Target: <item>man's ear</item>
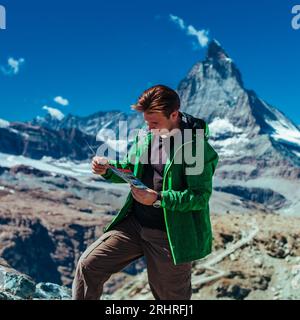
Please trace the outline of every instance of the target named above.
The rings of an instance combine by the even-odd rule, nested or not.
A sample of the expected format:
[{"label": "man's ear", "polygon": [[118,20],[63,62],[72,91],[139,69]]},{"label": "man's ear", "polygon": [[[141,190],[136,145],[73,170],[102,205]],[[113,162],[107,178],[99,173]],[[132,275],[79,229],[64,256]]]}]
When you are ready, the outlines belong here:
[{"label": "man's ear", "polygon": [[170,114],[170,117],[172,121],[176,121],[178,119],[179,115],[179,111],[178,110],[173,112]]}]

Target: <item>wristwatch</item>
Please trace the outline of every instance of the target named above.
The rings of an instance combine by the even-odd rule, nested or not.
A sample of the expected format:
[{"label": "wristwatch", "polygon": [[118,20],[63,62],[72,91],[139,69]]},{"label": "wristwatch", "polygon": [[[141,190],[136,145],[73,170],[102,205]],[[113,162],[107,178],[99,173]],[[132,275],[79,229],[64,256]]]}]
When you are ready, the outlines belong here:
[{"label": "wristwatch", "polygon": [[161,208],[161,194],[159,191],[157,194],[157,198],[155,202],[153,202],[152,206],[156,208]]}]

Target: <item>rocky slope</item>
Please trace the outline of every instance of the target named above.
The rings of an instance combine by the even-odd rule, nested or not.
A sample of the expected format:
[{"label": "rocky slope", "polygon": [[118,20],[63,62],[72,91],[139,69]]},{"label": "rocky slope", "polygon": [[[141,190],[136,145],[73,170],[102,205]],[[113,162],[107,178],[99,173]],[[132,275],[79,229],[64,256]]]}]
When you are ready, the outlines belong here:
[{"label": "rocky slope", "polygon": [[4,127],[0,127],[0,152],[15,155],[23,155],[23,156],[35,159],[40,159],[44,156],[51,157],[57,159],[65,157],[75,160],[85,160],[91,156],[91,151],[88,146],[88,144],[94,145],[94,137],[85,134],[75,128],[71,129],[62,129],[57,131],[52,129],[28,124],[25,123],[13,122]]},{"label": "rocky slope", "polygon": [[0,300],[33,300],[71,300],[71,290],[64,286],[60,286],[56,284],[50,283],[35,283],[31,278],[26,275],[19,272],[9,266],[5,261],[0,258]]},{"label": "rocky slope", "polygon": [[[193,262],[192,285],[193,291],[192,300],[212,300],[216,299],[235,300],[281,300],[289,299],[300,300],[300,242],[298,234],[300,221],[299,217],[286,219],[279,215],[258,213],[253,212],[250,216],[237,214],[212,215],[212,220],[215,238],[213,254],[205,259]],[[128,276],[124,281],[124,286],[109,295],[105,295],[103,299],[131,300],[154,300],[147,282],[147,275],[145,270],[136,277]],[[239,246],[243,239],[247,240],[243,245]],[[252,236],[248,237],[251,232]]]},{"label": "rocky slope", "polygon": [[[111,189],[112,185],[97,178],[90,180],[91,185],[78,178],[60,175],[20,165],[9,168],[1,168],[0,209],[0,253],[2,264],[7,263],[20,272],[29,284],[31,294],[25,297],[15,293],[13,289],[18,292],[19,283],[16,279],[10,290],[0,288],[1,299],[26,299],[39,298],[34,295],[36,288],[47,286],[46,291],[60,292],[60,285],[70,286],[72,281],[77,260],[86,247],[102,234],[102,228],[109,222],[124,200],[128,191],[128,186],[124,185],[118,189]],[[212,208],[212,220],[215,238],[213,255],[204,261],[199,260],[193,263],[193,299],[299,299],[298,279],[300,248],[298,233],[300,220],[296,217],[287,218],[274,214],[262,205],[233,196],[226,198],[227,193],[215,192],[212,200],[215,204]],[[120,272],[112,276],[105,285],[103,299],[154,299],[148,287],[144,259],[139,259]],[[257,232],[244,244],[231,251],[230,249],[249,234],[254,227],[258,227]],[[214,276],[222,271],[221,276],[204,283],[203,279]],[[78,190],[89,197],[89,201],[76,194]],[[45,296],[44,299],[60,299],[60,293],[56,296]],[[215,260],[217,256],[217,262],[207,268],[207,261]],[[223,199],[224,203],[217,202],[214,198]],[[221,214],[215,214],[214,208],[219,209]],[[36,283],[45,282],[37,287]],[[97,187],[90,188],[96,182]],[[30,282],[25,274],[30,276]]]},{"label": "rocky slope", "polygon": [[[103,228],[112,218],[115,213],[121,206],[128,191],[128,185],[113,188],[110,184],[97,177],[88,176],[86,181],[84,174],[82,179],[77,179],[73,177],[46,171],[39,170],[25,165],[18,165],[10,168],[6,167],[0,167],[0,257],[16,270],[29,276],[36,282],[47,282],[70,286],[73,280],[76,264],[80,256],[87,246],[97,239],[103,233]],[[145,266],[142,259],[125,268],[125,272],[129,274],[135,274]],[[119,275],[107,286],[108,290],[119,286],[123,276]]]},{"label": "rocky slope", "polygon": [[[212,215],[212,219],[215,237],[213,254],[205,259],[193,262],[192,281],[193,294],[191,300],[212,300],[216,299],[235,300],[273,300],[300,299],[300,245],[298,233],[299,218],[291,218],[287,220],[280,216],[271,214],[253,213],[249,220],[249,216],[232,214],[222,215]],[[5,260],[0,260],[0,299],[10,300],[31,299],[71,299],[71,293],[69,288],[51,283],[37,283],[31,278],[9,267]],[[154,300],[148,284],[146,271],[142,265],[135,274],[125,270],[112,276],[105,285],[105,289],[102,299],[107,300]]]},{"label": "rocky slope", "polygon": [[132,129],[137,128],[142,124],[143,120],[136,112],[132,112],[129,114],[115,110],[116,111],[102,112],[98,112],[93,114],[86,117],[80,117],[69,114],[61,120],[54,119],[49,113],[45,118],[41,117],[36,118],[30,122],[32,125],[39,126],[54,130],[71,129],[76,129],[86,134],[91,136],[96,137],[101,129],[112,129],[118,136],[119,130],[119,121],[126,121],[128,125],[128,130]]}]

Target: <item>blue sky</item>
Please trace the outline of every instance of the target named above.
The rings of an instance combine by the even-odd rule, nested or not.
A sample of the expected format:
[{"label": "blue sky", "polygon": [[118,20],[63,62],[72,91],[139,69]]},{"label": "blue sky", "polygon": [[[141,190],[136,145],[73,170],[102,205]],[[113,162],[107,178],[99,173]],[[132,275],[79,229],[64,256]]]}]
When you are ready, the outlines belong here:
[{"label": "blue sky", "polygon": [[[0,0],[0,4],[6,8],[7,24],[6,30],[0,30],[0,119],[24,121],[46,113],[44,106],[60,109],[64,114],[70,113],[84,116],[94,112],[115,109],[127,111],[143,90],[154,84],[163,83],[176,89],[179,82],[196,62],[203,59],[206,49],[200,45],[197,37],[189,35],[170,19],[170,14],[182,18],[186,26],[192,25],[196,31],[208,32],[208,39],[216,38],[235,61],[242,73],[246,88],[255,90],[258,95],[282,111],[296,123],[300,125],[300,93],[299,86],[300,64],[300,30],[294,30],[291,25],[292,16],[292,7],[300,1],[264,0],[257,2],[230,0],[140,1],[131,0],[125,1],[117,0],[113,1],[91,0],[79,1],[53,0],[34,1]],[[53,100],[56,96],[64,99],[57,99],[58,103]]]}]

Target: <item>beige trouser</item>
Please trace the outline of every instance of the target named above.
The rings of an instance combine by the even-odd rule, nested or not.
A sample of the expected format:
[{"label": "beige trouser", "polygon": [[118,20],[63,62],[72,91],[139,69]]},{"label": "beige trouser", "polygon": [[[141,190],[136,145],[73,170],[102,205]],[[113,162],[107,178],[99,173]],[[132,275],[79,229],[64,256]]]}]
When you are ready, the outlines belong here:
[{"label": "beige trouser", "polygon": [[155,299],[160,300],[189,300],[192,294],[191,283],[191,262],[174,265],[171,254],[166,232],[157,229],[143,228],[132,215],[128,215],[127,217],[114,227],[114,229],[105,233],[84,252],[78,262],[72,290],[74,300],[97,300],[101,297],[104,283],[109,279],[112,274],[120,271],[133,261],[145,255],[147,267],[149,285]]}]

